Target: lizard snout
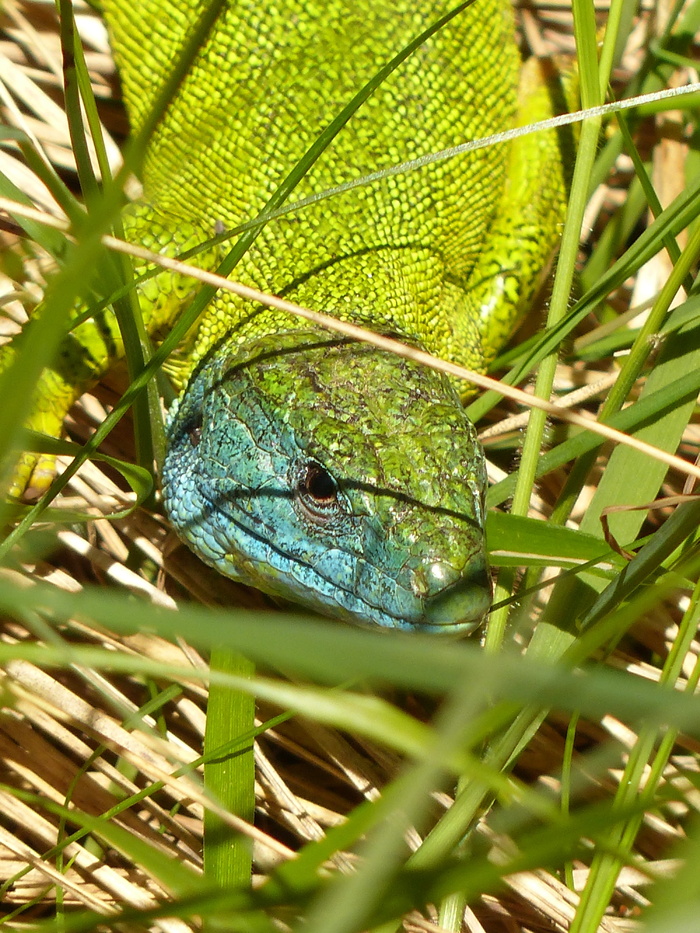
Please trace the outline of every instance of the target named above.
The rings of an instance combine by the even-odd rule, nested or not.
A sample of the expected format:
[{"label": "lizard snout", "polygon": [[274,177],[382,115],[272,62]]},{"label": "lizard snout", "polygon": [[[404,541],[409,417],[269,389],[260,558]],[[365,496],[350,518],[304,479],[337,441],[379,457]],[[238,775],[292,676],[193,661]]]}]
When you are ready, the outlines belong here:
[{"label": "lizard snout", "polygon": [[491,580],[485,561],[479,559],[471,561],[466,570],[459,572],[451,565],[436,561],[425,567],[421,576],[429,588],[423,597],[425,619],[424,624],[447,633],[468,634],[479,625],[490,608],[492,596],[492,587]]}]

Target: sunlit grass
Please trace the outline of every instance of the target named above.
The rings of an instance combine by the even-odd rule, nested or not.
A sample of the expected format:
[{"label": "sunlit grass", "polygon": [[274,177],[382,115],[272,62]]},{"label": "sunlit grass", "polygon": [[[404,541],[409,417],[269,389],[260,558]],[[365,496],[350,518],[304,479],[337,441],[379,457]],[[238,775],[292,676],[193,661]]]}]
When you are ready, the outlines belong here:
[{"label": "sunlit grass", "polygon": [[[697,699],[697,502],[610,514],[608,541],[600,518],[610,506],[640,505],[683,488],[685,479],[637,452],[604,446],[594,434],[561,424],[530,421],[524,461],[518,429],[491,438],[493,508],[516,496],[517,513],[493,512],[488,527],[493,566],[501,568],[501,625],[487,636],[487,647],[370,633],[270,610],[266,598],[217,578],[174,542],[157,508],[106,521],[149,495],[148,474],[158,442],[139,441],[138,469],[130,423],[116,418],[124,376],[71,412],[71,439],[83,443],[112,412],[101,450],[111,461],[87,461],[53,504],[67,515],[58,525],[55,511],[8,540],[0,584],[0,604],[6,621],[0,646],[5,708],[0,725],[0,869],[6,925],[42,920],[45,929],[91,929],[122,921],[133,929],[192,930],[203,917],[212,929],[271,930],[286,925],[321,932],[429,927],[430,921],[452,930],[624,930],[649,903],[652,930],[696,930],[699,892],[690,869],[697,860],[696,797],[700,710]],[[600,380],[603,390],[584,405],[613,425],[693,461],[697,453],[698,299],[675,296],[697,273],[700,185],[692,133],[697,110],[628,121],[643,165],[662,194],[662,212],[652,225],[616,124],[590,130],[559,271],[547,335],[520,341],[508,360],[522,374],[539,367],[538,390],[559,395]],[[0,421],[8,464],[28,406],[31,383],[58,341],[75,301],[100,301],[83,288],[89,268],[102,262],[112,289],[122,271],[99,241],[118,207],[117,194],[83,220],[77,242],[34,221],[3,256],[5,306],[19,318],[46,287],[48,307],[6,386]],[[53,199],[74,223],[83,216],[74,176],[65,167],[83,122],[72,103],[73,134],[30,121],[3,133],[3,160],[23,141],[29,176],[2,161],[1,195],[49,206]],[[651,39],[635,32],[613,86],[619,97],[669,81],[692,47],[700,5],[694,4],[674,29],[673,56],[644,59]],[[17,18],[0,47],[28,77],[53,95],[60,73],[58,40],[48,28],[46,61]],[[99,100],[107,95],[108,62],[98,28],[86,20],[88,68]],[[211,746],[206,790],[201,777],[207,664],[213,652],[219,719],[206,727]],[[251,696],[257,697],[256,826],[251,828],[219,804],[250,816]],[[245,764],[216,801],[216,766],[227,743],[231,761]],[[586,58],[583,83],[592,99],[603,95],[597,63]],[[202,823],[207,806],[208,852],[221,861],[202,882]],[[595,47],[595,24],[583,9],[577,39],[586,48]],[[34,135],[42,139],[60,177],[34,156]],[[651,313],[615,329],[618,314],[632,306]],[[567,44],[566,31],[545,18],[545,39]],[[84,190],[91,191],[88,144],[78,160]],[[136,417],[147,439],[158,412]],[[494,411],[480,398],[471,410],[495,419]],[[679,248],[668,259],[668,239],[679,234]],[[226,697],[239,701],[239,713],[225,710]],[[98,112],[123,124],[103,102]],[[584,250],[577,244],[584,210]],[[254,885],[246,880],[252,850]],[[98,520],[77,523],[82,511]]]}]

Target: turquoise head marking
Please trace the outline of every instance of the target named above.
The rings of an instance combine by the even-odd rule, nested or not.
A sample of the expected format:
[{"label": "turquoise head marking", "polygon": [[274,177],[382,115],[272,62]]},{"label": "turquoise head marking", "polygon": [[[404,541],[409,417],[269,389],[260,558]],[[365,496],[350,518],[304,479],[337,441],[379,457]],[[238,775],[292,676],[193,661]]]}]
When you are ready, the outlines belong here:
[{"label": "turquoise head marking", "polygon": [[181,537],[203,559],[225,575],[327,615],[362,624],[402,630],[466,633],[477,627],[490,606],[491,584],[485,557],[483,526],[484,462],[475,433],[449,380],[437,372],[369,346],[310,329],[251,339],[242,348],[233,337],[218,345],[197,369],[169,421],[169,449],[164,469],[164,496],[168,516]]}]

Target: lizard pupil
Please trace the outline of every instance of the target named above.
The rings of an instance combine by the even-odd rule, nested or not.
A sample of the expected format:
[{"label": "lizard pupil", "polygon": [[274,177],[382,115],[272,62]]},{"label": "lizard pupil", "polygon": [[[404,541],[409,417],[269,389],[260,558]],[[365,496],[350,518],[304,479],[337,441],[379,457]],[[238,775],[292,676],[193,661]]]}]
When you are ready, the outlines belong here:
[{"label": "lizard pupil", "polygon": [[336,502],[337,490],[335,482],[329,473],[321,466],[314,462],[309,462],[306,466],[305,472],[299,484],[299,491],[302,497],[308,497],[318,506],[329,506]]}]

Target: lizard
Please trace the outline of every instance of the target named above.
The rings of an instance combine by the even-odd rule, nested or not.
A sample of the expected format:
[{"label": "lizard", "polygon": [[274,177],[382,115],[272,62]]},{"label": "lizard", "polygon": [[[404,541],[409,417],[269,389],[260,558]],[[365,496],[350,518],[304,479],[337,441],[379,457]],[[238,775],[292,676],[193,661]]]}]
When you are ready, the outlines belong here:
[{"label": "lizard", "polygon": [[[207,563],[231,578],[326,615],[379,628],[464,634],[477,628],[490,607],[492,587],[484,539],[485,460],[456,385],[446,376],[413,362],[226,293],[216,295],[168,369],[181,394],[169,412],[162,484],[166,514],[180,537]],[[386,179],[269,222],[235,270],[236,279],[303,305],[370,328],[479,371],[485,371],[539,291],[555,250],[567,195],[560,138],[547,132]],[[174,256],[254,216],[328,121],[381,66],[450,7],[442,1],[282,0],[271,6],[244,0],[229,0],[148,144],[143,171],[144,196],[123,211],[127,239]],[[546,63],[520,59],[509,0],[478,0],[431,37],[379,86],[333,141],[296,190],[300,198],[378,168],[547,116],[552,108]],[[104,10],[132,129],[137,131],[198,15],[198,0],[141,0],[138,17],[124,0],[104,0]],[[110,314],[78,322],[57,363],[43,374],[30,426],[57,436],[68,407],[124,352],[118,328]],[[162,334],[192,298],[192,284],[164,271],[142,285],[140,299],[147,330]],[[201,265],[216,269],[224,246],[200,255]]]}]

